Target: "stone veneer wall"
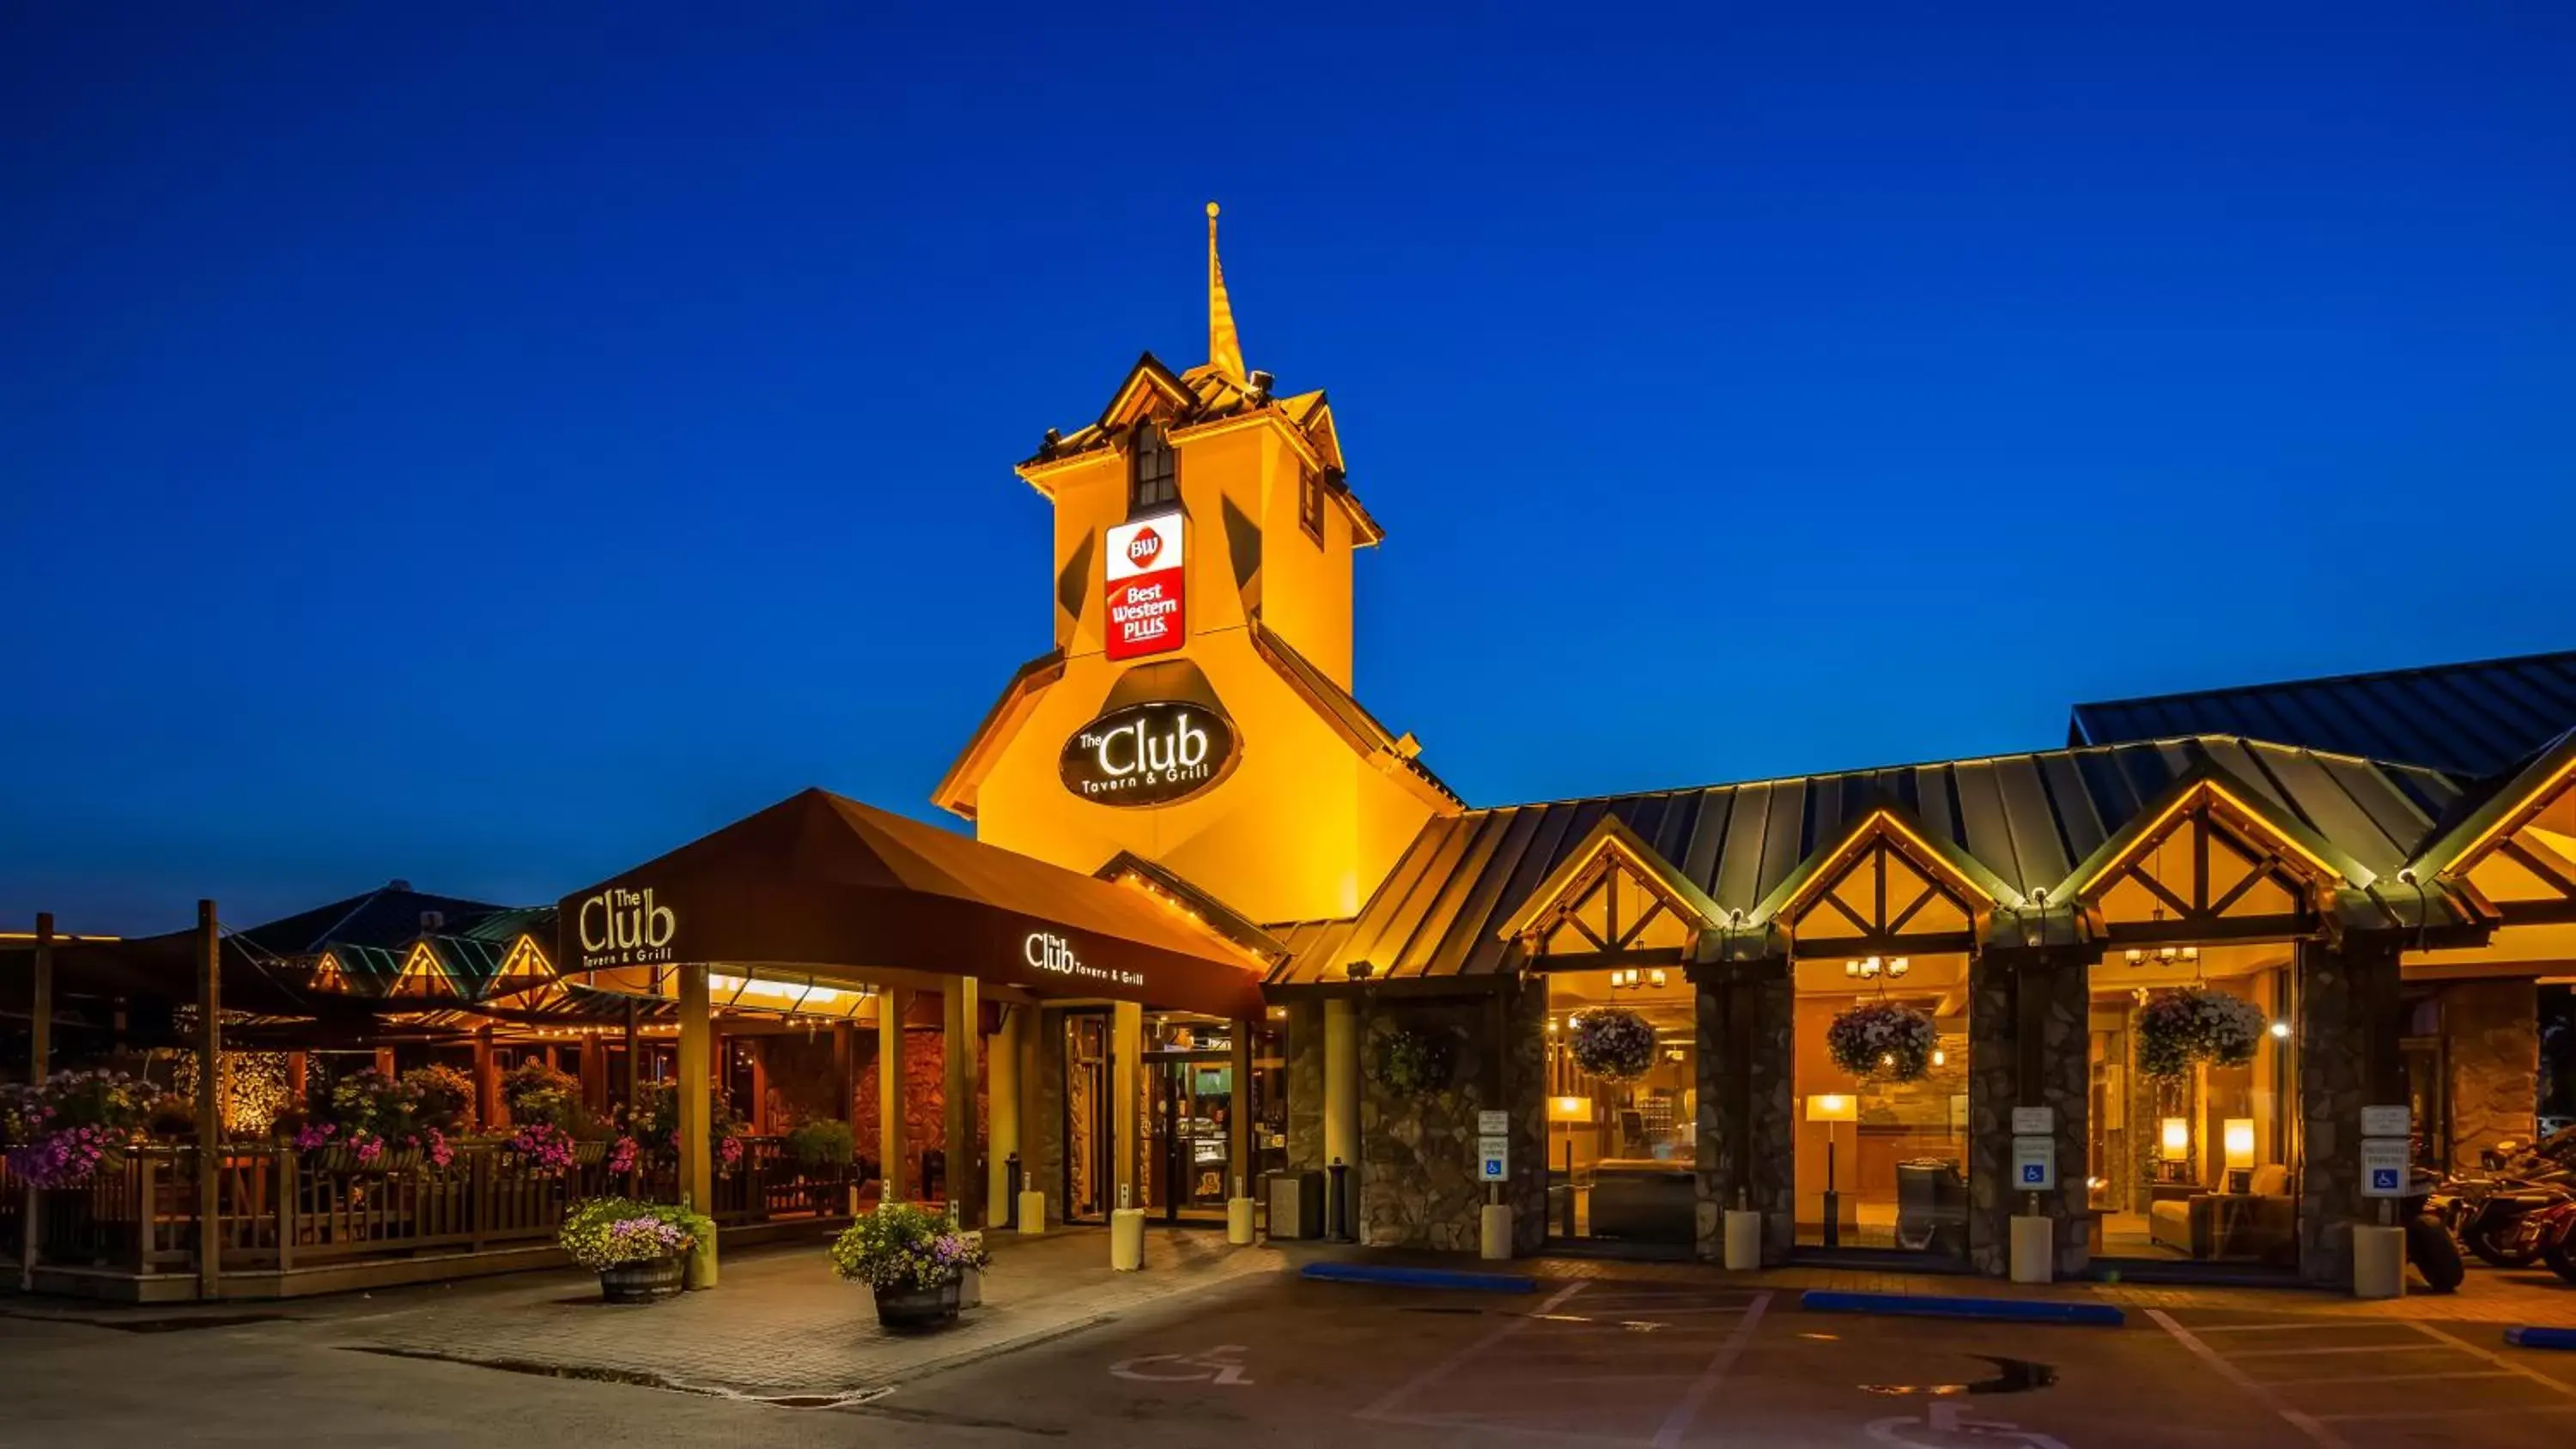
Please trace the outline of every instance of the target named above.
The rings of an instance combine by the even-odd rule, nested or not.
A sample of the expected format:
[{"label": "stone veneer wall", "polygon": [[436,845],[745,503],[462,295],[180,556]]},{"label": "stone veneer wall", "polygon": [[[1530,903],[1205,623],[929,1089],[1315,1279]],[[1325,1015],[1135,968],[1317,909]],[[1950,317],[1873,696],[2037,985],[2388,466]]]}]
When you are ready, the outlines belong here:
[{"label": "stone veneer wall", "polygon": [[782,1133],[810,1119],[846,1120],[848,1104],[839,1101],[839,1077],[835,1066],[833,1033],[826,1028],[810,1034],[794,1032],[753,1039],[762,1053],[769,1118]]},{"label": "stone veneer wall", "polygon": [[1767,1264],[1784,1263],[1795,1241],[1794,991],[1784,965],[1774,965],[1764,975],[1741,969],[1727,980],[1700,983],[1695,1006],[1698,1074],[1696,1190],[1698,1256],[1711,1261],[1723,1260],[1723,1212],[1742,1201],[1765,1216],[1761,1259]]},{"label": "stone veneer wall", "polygon": [[[1480,1246],[1480,1212],[1488,1190],[1477,1180],[1478,1114],[1491,1109],[1511,1111],[1510,1174],[1504,1197],[1514,1208],[1515,1251],[1538,1251],[1545,1238],[1545,981],[1535,977],[1515,982],[1501,1001],[1490,995],[1448,999],[1381,998],[1364,1003],[1361,1015],[1361,1237],[1364,1245],[1473,1252]],[[1447,1086],[1420,1095],[1400,1098],[1379,1085],[1375,1067],[1393,1034],[1405,1029],[1447,1039],[1453,1068]]]},{"label": "stone veneer wall", "polygon": [[2528,1141],[2535,1135],[2539,1084],[2538,985],[2532,978],[2456,981],[2440,988],[2441,1031],[2447,1074],[2448,1125],[2454,1171],[2475,1171],[2479,1166],[2479,1151],[2506,1137]]},{"label": "stone veneer wall", "polygon": [[2321,942],[2302,942],[2298,949],[2298,1064],[2303,1156],[2299,1178],[2299,1266],[2301,1278],[2318,1286],[2345,1287],[2351,1282],[2351,1226],[2358,1220],[2371,1220],[2375,1208],[2360,1193],[2360,1113],[2363,1106],[2404,1104],[2407,1100],[2398,1026],[2400,995],[2398,953],[2394,947],[2349,944],[2340,952]]},{"label": "stone veneer wall", "polygon": [[[1969,1259],[1978,1272],[2000,1276],[2010,1273],[2010,1219],[2027,1211],[2031,1196],[2020,1190],[2013,1175],[2011,1113],[2017,1105],[2044,1105],[2052,1110],[2058,1187],[2040,1198],[2039,1208],[2053,1220],[2054,1270],[2061,1275],[2081,1273],[2089,1263],[2088,1229],[2089,995],[2087,963],[2081,958],[2043,952],[1985,951],[1970,960],[1968,1093]],[[2033,1065],[2039,1078],[2030,1103],[2021,1095],[2026,1050],[2023,1008],[2026,999],[2039,1036]]]},{"label": "stone veneer wall", "polygon": [[1325,1169],[1323,1117],[1324,1079],[1323,1004],[1317,999],[1301,999],[1288,1005],[1285,1034],[1288,1123],[1285,1165],[1292,1171],[1321,1170]]},{"label": "stone veneer wall", "polygon": [[[906,1081],[903,1099],[907,1187],[917,1194],[925,1185],[921,1177],[924,1152],[945,1150],[945,1031],[939,1028],[910,1027],[906,1029],[903,1064]],[[880,1096],[876,1037],[872,1031],[861,1034],[855,1116],[858,1154],[872,1161],[878,1153]],[[982,1067],[987,1055],[984,1038],[978,1038],[976,1137],[971,1157],[980,1157],[987,1122],[989,1072]],[[964,1166],[980,1171],[972,1159]],[[957,1163],[949,1162],[949,1171],[959,1171]]]}]

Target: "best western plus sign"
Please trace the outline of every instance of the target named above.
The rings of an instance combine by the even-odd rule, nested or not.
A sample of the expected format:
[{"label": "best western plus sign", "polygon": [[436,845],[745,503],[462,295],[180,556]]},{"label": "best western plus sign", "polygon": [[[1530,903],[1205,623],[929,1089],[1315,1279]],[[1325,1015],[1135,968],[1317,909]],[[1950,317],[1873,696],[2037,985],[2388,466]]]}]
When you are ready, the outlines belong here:
[{"label": "best western plus sign", "polygon": [[1107,615],[1106,654],[1113,662],[1177,649],[1185,642],[1183,518],[1175,511],[1136,520],[1108,529],[1105,571]]}]

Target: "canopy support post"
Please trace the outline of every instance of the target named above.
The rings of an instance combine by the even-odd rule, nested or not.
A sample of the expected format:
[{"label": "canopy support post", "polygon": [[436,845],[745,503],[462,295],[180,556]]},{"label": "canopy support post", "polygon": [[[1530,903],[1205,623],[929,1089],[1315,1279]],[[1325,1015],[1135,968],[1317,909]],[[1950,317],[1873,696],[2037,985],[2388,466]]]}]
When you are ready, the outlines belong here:
[{"label": "canopy support post", "polygon": [[221,1055],[220,972],[221,952],[216,903],[211,899],[199,901],[197,941],[199,961],[197,1040],[199,1058],[195,1098],[196,1168],[195,1183],[199,1302],[217,1301],[220,1289],[220,1173],[223,1167],[219,1085]]},{"label": "canopy support post", "polygon": [[[49,1075],[52,988],[53,914],[41,911],[37,916],[31,1004],[31,1040],[29,1084],[41,1084]],[[36,1189],[30,1184],[22,1193],[21,1216],[22,1258],[20,1276],[21,1292],[34,1292],[35,1269],[40,1253],[39,1229],[40,1217]]]},{"label": "canopy support post", "polygon": [[487,1132],[496,1131],[501,1125],[501,1098],[494,1043],[495,1031],[493,1023],[487,1020],[477,1026],[474,1032],[472,1069],[478,1129]]},{"label": "canopy support post", "polygon": [[1112,1112],[1116,1208],[1143,1208],[1139,1170],[1141,1162],[1140,1071],[1142,1048],[1142,1011],[1140,1003],[1122,1000],[1113,1004],[1112,1082]]},{"label": "canopy support post", "polygon": [[903,1022],[909,991],[886,986],[878,992],[876,1003],[878,1018],[879,1140],[881,1182],[879,1204],[903,1200],[906,1175],[904,1168],[905,1141],[906,1079]]},{"label": "canopy support post", "polygon": [[981,1019],[979,982],[973,976],[952,977],[943,996],[943,1134],[945,1170],[944,1192],[960,1223],[970,1227],[979,1220],[983,1183],[976,1145],[978,1119],[976,1105],[978,1033]]},{"label": "canopy support post", "polygon": [[[712,1218],[712,1170],[710,1134],[711,1022],[707,968],[703,963],[679,966],[679,1022],[677,1099],[679,1178],[683,1204]],[[692,1291],[717,1286],[717,1247],[712,1239],[698,1244],[689,1264],[686,1284]]]},{"label": "canopy support post", "polygon": [[998,1030],[990,1039],[986,1053],[989,1075],[985,1225],[998,1230],[1008,1220],[1013,1204],[1013,1186],[1009,1181],[1009,1160],[1021,1151],[1019,1042],[1033,1006],[1005,1005]]}]

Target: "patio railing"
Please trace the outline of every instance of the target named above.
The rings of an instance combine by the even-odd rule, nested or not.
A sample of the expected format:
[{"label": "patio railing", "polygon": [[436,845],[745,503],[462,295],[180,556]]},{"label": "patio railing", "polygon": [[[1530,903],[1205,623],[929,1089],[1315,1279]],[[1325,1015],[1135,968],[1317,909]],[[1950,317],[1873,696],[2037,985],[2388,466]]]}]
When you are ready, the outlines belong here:
[{"label": "patio railing", "polygon": [[[551,1241],[568,1206],[586,1198],[616,1193],[676,1201],[676,1172],[667,1168],[626,1175],[609,1172],[599,1144],[585,1145],[579,1162],[558,1176],[530,1174],[500,1142],[464,1142],[444,1168],[395,1159],[376,1169],[270,1146],[224,1148],[217,1153],[217,1232],[223,1271],[259,1271],[438,1252],[519,1248]],[[138,1148],[82,1185],[35,1193],[40,1264],[153,1273],[192,1273],[196,1266],[199,1151],[191,1146]],[[723,1227],[846,1215],[857,1181],[851,1167],[810,1167],[797,1163],[782,1138],[746,1138],[740,1163],[716,1177],[707,1211]],[[19,1262],[26,1192],[0,1165],[0,1273]]]}]

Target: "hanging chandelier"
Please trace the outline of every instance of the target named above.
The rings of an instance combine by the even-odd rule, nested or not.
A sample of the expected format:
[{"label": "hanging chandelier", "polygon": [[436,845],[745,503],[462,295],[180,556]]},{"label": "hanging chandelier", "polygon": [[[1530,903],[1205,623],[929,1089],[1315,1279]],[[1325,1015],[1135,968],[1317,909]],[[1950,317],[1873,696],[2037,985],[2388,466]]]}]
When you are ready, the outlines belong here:
[{"label": "hanging chandelier", "polygon": [[2125,951],[2125,963],[2133,968],[2147,965],[2172,966],[2180,964],[2197,964],[2199,959],[2199,947],[2163,945],[2150,949],[2131,948]]},{"label": "hanging chandelier", "polygon": [[1609,973],[1610,984],[1613,989],[1640,989],[1650,986],[1656,989],[1665,988],[1668,978],[1664,968],[1654,968],[1642,974],[1637,967],[1613,968]]},{"label": "hanging chandelier", "polygon": [[1883,958],[1874,955],[1865,958],[1846,960],[1844,967],[1847,977],[1862,980],[1873,980],[1882,976],[1891,980],[1903,978],[1910,971],[1910,959],[1906,957]]}]

